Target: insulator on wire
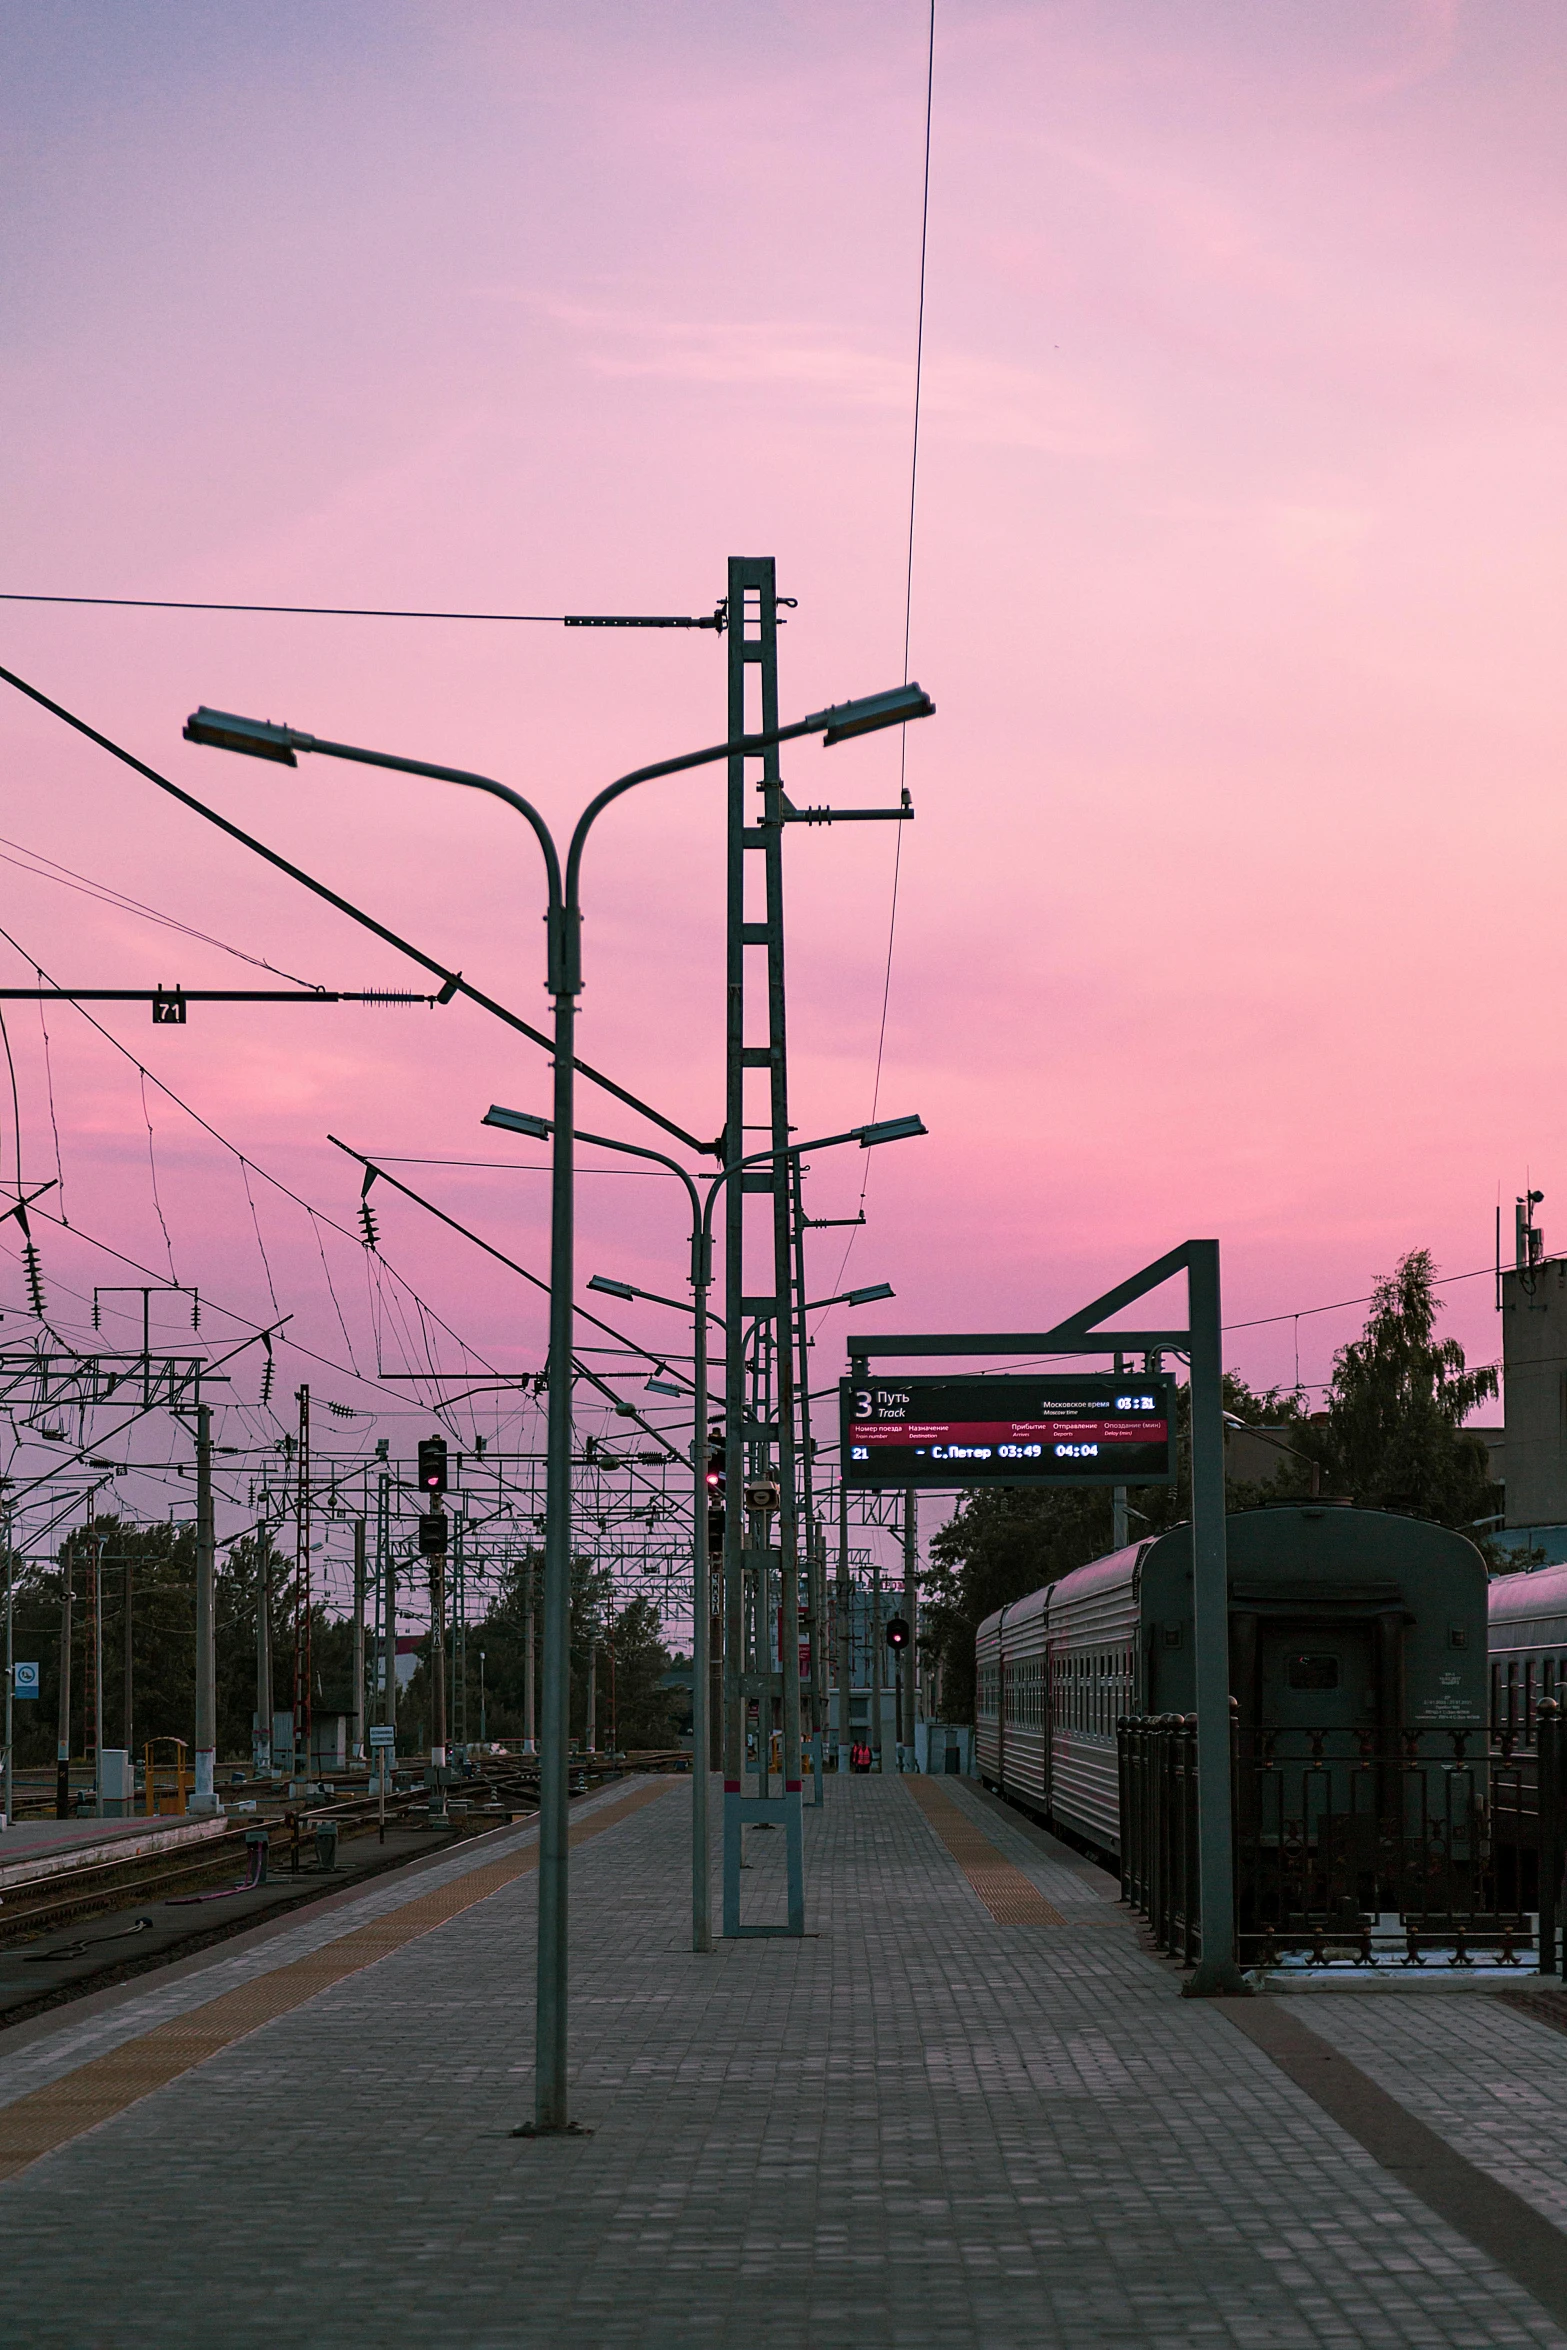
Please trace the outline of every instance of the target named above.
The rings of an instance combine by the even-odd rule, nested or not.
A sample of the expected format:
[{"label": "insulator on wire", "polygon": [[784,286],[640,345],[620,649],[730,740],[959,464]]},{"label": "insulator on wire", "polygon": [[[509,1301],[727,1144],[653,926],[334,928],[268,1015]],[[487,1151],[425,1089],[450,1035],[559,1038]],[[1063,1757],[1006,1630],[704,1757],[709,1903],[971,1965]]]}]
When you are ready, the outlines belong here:
[{"label": "insulator on wire", "polygon": [[363,1245],[372,1252],[378,1249],[379,1235],[374,1213],[367,1200],[362,1199],[359,1205],[359,1213],[362,1227]]},{"label": "insulator on wire", "polygon": [[265,1351],[265,1359],[260,1394],[260,1407],[264,1409],[270,1404],[274,1372],[274,1359],[270,1336],[263,1332],[262,1339]]},{"label": "insulator on wire", "polygon": [[41,1276],[41,1263],[37,1249],[30,1239],[24,1242],[23,1255],[24,1272],[28,1287],[31,1311],[40,1320],[45,1317],[46,1307]]}]

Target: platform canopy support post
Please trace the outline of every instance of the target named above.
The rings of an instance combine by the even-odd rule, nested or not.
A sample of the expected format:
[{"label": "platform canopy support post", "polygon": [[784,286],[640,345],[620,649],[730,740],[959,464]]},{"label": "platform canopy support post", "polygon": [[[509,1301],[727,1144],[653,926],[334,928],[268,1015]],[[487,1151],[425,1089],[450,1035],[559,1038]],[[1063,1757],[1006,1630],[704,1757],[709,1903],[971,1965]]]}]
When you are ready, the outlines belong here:
[{"label": "platform canopy support post", "polygon": [[[1210,1239],[1186,1241],[1047,1331],[853,1337],[850,1386],[865,1383],[865,1366],[872,1357],[1110,1355],[1117,1359],[1134,1350],[1185,1352],[1190,1362],[1192,1512],[1201,1954],[1185,1996],[1245,1995],[1249,1989],[1236,1960],[1231,1725],[1225,1503],[1219,1243]],[[1187,1327],[1104,1329],[1099,1325],[1184,1272],[1187,1282]],[[868,1462],[854,1479],[865,1486],[903,1481],[890,1453],[883,1471]],[[942,1465],[926,1482],[963,1483]]]}]

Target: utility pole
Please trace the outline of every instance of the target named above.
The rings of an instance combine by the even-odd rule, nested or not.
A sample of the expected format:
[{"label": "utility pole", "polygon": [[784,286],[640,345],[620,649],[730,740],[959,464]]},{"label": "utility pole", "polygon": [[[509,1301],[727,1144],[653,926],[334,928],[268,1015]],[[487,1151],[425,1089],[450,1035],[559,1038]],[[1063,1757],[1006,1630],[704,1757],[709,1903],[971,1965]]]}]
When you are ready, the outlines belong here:
[{"label": "utility pole", "polygon": [[432,1709],[430,1818],[444,1817],[447,1744],[445,1649],[445,1553],[433,1553],[429,1560],[430,1639],[428,1671]]},{"label": "utility pole", "polygon": [[[1112,1552],[1118,1552],[1128,1545],[1129,1536],[1128,1488],[1122,1484],[1112,1487]],[[1126,1366],[1124,1356],[1118,1352],[1114,1359],[1114,1371],[1118,1379],[1126,1375]]]},{"label": "utility pole", "polygon": [[254,1745],[254,1765],[257,1777],[270,1779],[273,1775],[273,1696],[271,1546],[269,1529],[264,1519],[258,1521],[256,1535],[257,1565],[256,1634],[256,1704],[257,1724]]},{"label": "utility pole", "polygon": [[62,1550],[62,1569],[63,1583],[60,1649],[57,1753],[56,1818],[65,1821],[71,1816],[70,1793],[72,1627],[73,1553],[68,1539]]},{"label": "utility pole", "polygon": [[788,1318],[789,1344],[796,1349],[800,1426],[801,1509],[806,1572],[805,1609],[809,1625],[809,1677],[807,1710],[815,1804],[820,1807],[825,1801],[823,1748],[827,1683],[825,1603],[825,1555],[823,1531],[817,1518],[814,1473],[815,1448],[811,1430],[809,1348],[804,1240],[803,1171],[799,1157],[790,1159],[790,1204],[793,1228],[793,1294]]},{"label": "utility pole", "polygon": [[[383,1469],[378,1476],[377,1507],[377,1547],[383,1633],[381,1658],[383,1723],[395,1729],[397,1686],[396,1680],[397,1624],[395,1574],[390,1533],[390,1473]],[[392,1749],[383,1746],[381,1753],[383,1776],[389,1771]]]},{"label": "utility pole", "polygon": [[848,1521],[848,1488],[840,1462],[838,1494],[839,1505],[837,1599],[838,1667],[838,1721],[837,1767],[840,1774],[847,1776],[851,1768],[852,1729],[853,1609],[849,1564]]},{"label": "utility pole", "polygon": [[367,1536],[366,1520],[361,1516],[353,1522],[354,1620],[352,1674],[352,1759],[357,1762],[365,1755],[365,1619]]},{"label": "utility pole", "polygon": [[104,1746],[103,1692],[102,1589],[102,1560],[104,1545],[102,1539],[94,1537],[92,1552],[91,1579],[92,1636],[91,1640],[93,1719],[94,1810],[99,1820],[104,1817],[103,1756]]},{"label": "utility pole", "polygon": [[14,1737],[14,1559],[12,1554],[10,1501],[8,1497],[0,1501],[0,1539],[4,1542],[6,1581],[6,1659],[4,1784],[0,1799],[4,1814],[0,1823],[9,1829],[14,1817],[14,1774],[13,1759]]},{"label": "utility pole", "polygon": [[591,1756],[597,1749],[596,1694],[596,1673],[597,1643],[596,1638],[590,1629],[587,1664],[585,1742],[587,1753]]},{"label": "utility pole", "polygon": [[453,1520],[453,1569],[450,1608],[449,1717],[453,1745],[465,1754],[467,1743],[466,1665],[465,1642],[465,1515],[458,1511]]},{"label": "utility pole", "polygon": [[533,1755],[537,1752],[535,1708],[536,1676],[536,1643],[535,1610],[536,1566],[531,1559],[525,1564],[525,1664],[523,1753]]},{"label": "utility pole", "polygon": [[1197,1768],[1198,1870],[1201,1911],[1201,1955],[1187,1992],[1201,1997],[1245,1990],[1235,1957],[1234,1864],[1228,1596],[1219,1243],[1202,1239],[1190,1243],[1187,1268],[1189,1324],[1193,1650],[1198,1739]]},{"label": "utility pole", "polygon": [[[738,1934],[741,1827],[752,1813],[744,1795],[746,1724],[752,1694],[758,1704],[757,1803],[772,1808],[786,1835],[787,1924],[773,1931],[804,1934],[798,1564],[799,1526],[794,1348],[793,1173],[790,1160],[785,1002],[782,851],[784,804],[777,746],[761,754],[759,780],[741,755],[728,761],[725,1161],[732,1164],[746,1155],[747,1127],[767,1133],[774,1157],[737,1175],[726,1187],[724,1268],[726,1501],[724,1560],[724,1935]],[[730,558],[727,583],[727,732],[730,740],[778,727],[778,601],[773,558]],[[747,1415],[743,1325],[751,1318],[772,1330],[776,1366],[771,1418]],[[765,1521],[742,1506],[747,1482],[777,1475],[779,1675],[771,1672],[771,1562]],[[769,1200],[771,1294],[744,1294],[746,1199],[761,1194]],[[758,946],[766,951],[766,1043],[748,1042],[746,953]],[[770,1798],[769,1735],[775,1685],[782,1691],[783,1794]],[[746,1597],[756,1635],[750,1673],[745,1670]],[[751,1071],[765,1081],[765,1097],[747,1099]]]},{"label": "utility pole", "polygon": [[296,1535],[293,1733],[292,1775],[302,1795],[308,1785],[312,1723],[311,1588],[310,1389],[305,1384],[295,1393],[300,1413],[296,1463],[295,1531]]},{"label": "utility pole", "polygon": [[917,1570],[918,1508],[916,1491],[912,1488],[905,1491],[903,1541],[903,1612],[909,1628],[908,1644],[898,1660],[900,1687],[900,1708],[903,1718],[899,1763],[900,1770],[914,1770],[917,1760],[915,1723],[917,1631]]},{"label": "utility pole", "polygon": [[194,1813],[211,1815],[216,1809],[215,1766],[216,1730],[214,1559],[211,1420],[210,1407],[198,1401],[196,1412],[196,1656],[194,1789],[190,1808]]},{"label": "utility pole", "polygon": [[127,1768],[131,1775],[131,1787],[134,1792],[133,1630],[134,1573],[132,1557],[128,1552],[123,1560],[122,1692],[123,1743],[127,1756]]},{"label": "utility pole", "polygon": [[883,1772],[883,1694],[882,1661],[883,1642],[881,1564],[879,1554],[873,1550],[871,1595],[870,1654],[870,1698],[872,1769],[877,1776]]}]

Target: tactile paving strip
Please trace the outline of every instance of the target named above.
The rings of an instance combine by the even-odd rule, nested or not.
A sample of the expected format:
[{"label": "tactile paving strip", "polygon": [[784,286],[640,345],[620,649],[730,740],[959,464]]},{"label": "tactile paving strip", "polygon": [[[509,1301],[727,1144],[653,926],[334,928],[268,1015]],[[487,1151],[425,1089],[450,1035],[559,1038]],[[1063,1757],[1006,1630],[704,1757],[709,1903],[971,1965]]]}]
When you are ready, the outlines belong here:
[{"label": "tactile paving strip", "polygon": [[[283,1965],[95,2059],[0,2110],[0,2182],[16,2175],[42,2156],[111,2117],[253,2031],[448,1920],[538,1867],[537,1842],[521,1851],[469,1871],[295,1961]],[[614,1826],[668,1790],[667,1780],[638,1789],[575,1824],[568,1833],[573,1848]]]},{"label": "tactile paving strip", "polygon": [[1023,1872],[1007,1860],[981,1829],[943,1790],[938,1781],[918,1773],[905,1776],[901,1783],[924,1814],[929,1825],[955,1859],[977,1896],[998,1923],[1064,1926],[1067,1921],[1041,1894]]}]

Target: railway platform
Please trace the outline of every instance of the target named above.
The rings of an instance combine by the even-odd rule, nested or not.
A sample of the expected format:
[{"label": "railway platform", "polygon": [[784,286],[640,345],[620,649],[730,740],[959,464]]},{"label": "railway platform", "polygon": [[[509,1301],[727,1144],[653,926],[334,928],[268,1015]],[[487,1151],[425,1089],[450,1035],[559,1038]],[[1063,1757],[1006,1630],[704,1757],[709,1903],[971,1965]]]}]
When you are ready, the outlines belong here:
[{"label": "railway platform", "polygon": [[[752,2350],[1170,2350],[1567,2345],[1567,2040],[1550,1993],[1193,2002],[1141,1938],[1109,1878],[963,1780],[829,1779],[825,1808],[806,1812],[809,1936],[687,1948],[689,1780],[623,1782],[573,1807],[573,2104],[591,2134],[536,2142],[511,2135],[531,2110],[535,1831],[519,1823],[163,1973],[0,2033],[0,2338],[10,2350],[338,2349],[591,2350]],[[782,1836],[750,1836],[744,1902],[755,1917],[779,1903]]]}]

